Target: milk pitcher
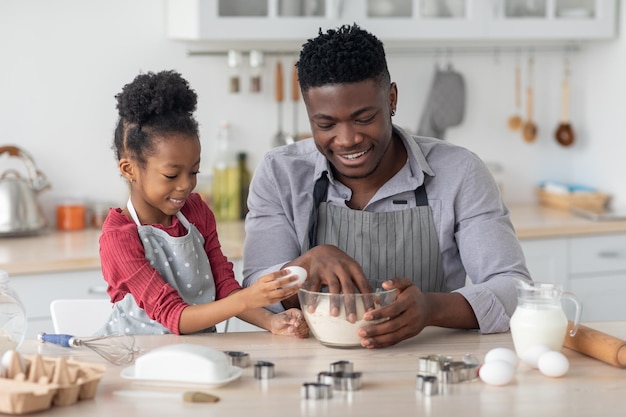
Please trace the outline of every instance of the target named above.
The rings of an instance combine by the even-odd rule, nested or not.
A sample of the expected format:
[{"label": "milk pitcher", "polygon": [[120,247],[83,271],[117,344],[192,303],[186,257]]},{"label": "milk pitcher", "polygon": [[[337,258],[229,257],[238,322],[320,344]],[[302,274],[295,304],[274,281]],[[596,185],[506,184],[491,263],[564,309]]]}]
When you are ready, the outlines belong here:
[{"label": "milk pitcher", "polygon": [[578,328],[582,311],[582,302],[572,293],[564,292],[559,284],[548,282],[532,282],[519,279],[517,285],[518,304],[510,321],[510,327],[514,345],[517,355],[521,357],[527,349],[539,345],[547,346],[551,350],[558,351],[562,348],[567,331],[568,321],[561,304],[561,300],[567,300],[573,303],[575,307],[575,316],[570,336],[574,336]]}]

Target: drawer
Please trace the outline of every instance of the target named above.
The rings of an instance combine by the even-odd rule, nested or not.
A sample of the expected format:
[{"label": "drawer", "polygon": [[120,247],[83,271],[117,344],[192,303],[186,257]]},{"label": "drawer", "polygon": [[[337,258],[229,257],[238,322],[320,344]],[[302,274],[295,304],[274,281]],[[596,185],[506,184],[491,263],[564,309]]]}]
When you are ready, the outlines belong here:
[{"label": "drawer", "polygon": [[609,273],[621,271],[626,271],[626,235],[622,234],[610,235],[574,238],[570,239],[570,274],[599,273]]}]

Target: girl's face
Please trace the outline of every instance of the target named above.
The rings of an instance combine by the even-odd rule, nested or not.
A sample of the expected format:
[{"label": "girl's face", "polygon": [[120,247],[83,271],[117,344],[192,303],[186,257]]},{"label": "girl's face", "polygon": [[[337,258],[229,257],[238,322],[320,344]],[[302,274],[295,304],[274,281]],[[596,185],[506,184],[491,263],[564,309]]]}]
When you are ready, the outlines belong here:
[{"label": "girl's face", "polygon": [[[141,224],[161,224],[165,226],[171,225],[173,215],[180,211],[189,195],[196,186],[199,169],[201,148],[199,139],[194,136],[175,134],[171,134],[163,137],[156,137],[154,144],[154,153],[146,158],[146,163],[144,167],[139,166],[132,162],[131,193],[131,198]],[[119,165],[122,169],[122,160]]]}]

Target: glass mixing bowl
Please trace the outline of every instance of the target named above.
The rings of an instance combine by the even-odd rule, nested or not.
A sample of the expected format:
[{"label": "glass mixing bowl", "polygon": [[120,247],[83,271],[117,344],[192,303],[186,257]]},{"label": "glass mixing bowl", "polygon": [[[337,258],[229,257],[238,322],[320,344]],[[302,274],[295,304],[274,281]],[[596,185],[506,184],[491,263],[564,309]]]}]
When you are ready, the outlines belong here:
[{"label": "glass mixing bowl", "polygon": [[[380,322],[388,319],[382,319],[374,321],[367,321],[363,320],[364,313],[371,309],[387,305],[396,300],[398,292],[396,289],[388,290],[378,290],[372,293],[356,294],[331,294],[327,292],[313,292],[301,288],[298,293],[300,304],[306,321],[312,333],[321,344],[331,347],[346,348],[360,347],[361,338],[358,334],[358,328]],[[355,322],[349,321],[346,311],[355,313]],[[331,314],[331,309],[335,310],[336,315]]]}]

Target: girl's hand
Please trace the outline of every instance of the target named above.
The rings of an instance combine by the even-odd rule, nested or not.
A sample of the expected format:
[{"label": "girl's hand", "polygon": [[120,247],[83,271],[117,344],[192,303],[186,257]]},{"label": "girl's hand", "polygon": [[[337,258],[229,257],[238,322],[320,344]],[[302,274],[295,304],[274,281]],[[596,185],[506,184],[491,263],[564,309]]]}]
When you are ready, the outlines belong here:
[{"label": "girl's hand", "polygon": [[293,296],[296,295],[301,285],[287,285],[299,279],[294,275],[287,277],[290,272],[284,269],[260,277],[253,285],[241,291],[246,295],[246,304],[249,309],[271,305]]},{"label": "girl's hand", "polygon": [[308,338],[309,334],[309,329],[302,312],[299,309],[293,308],[281,313],[274,314],[271,320],[271,334],[291,336],[299,338]]}]

